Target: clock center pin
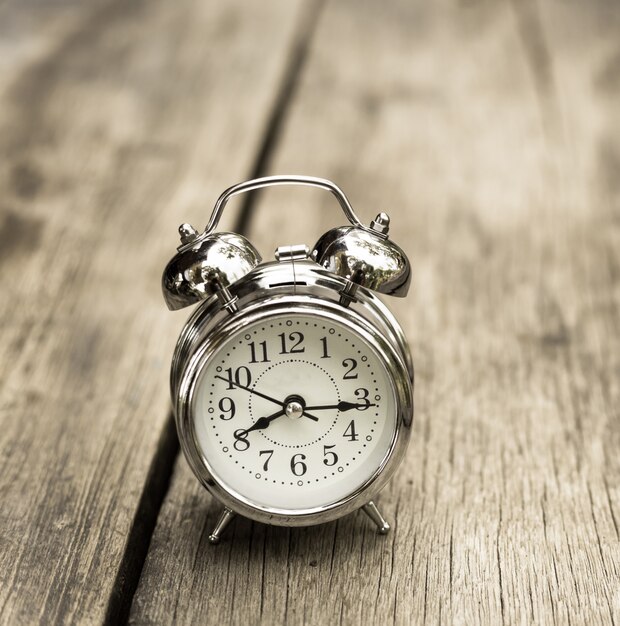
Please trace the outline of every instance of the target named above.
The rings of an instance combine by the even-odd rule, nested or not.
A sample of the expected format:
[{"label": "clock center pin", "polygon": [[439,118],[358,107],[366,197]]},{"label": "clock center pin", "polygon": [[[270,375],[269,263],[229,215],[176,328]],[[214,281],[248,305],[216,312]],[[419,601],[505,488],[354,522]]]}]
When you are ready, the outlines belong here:
[{"label": "clock center pin", "polygon": [[301,418],[303,416],[304,408],[305,404],[302,398],[298,396],[289,396],[285,401],[285,412],[286,416],[294,420]]}]

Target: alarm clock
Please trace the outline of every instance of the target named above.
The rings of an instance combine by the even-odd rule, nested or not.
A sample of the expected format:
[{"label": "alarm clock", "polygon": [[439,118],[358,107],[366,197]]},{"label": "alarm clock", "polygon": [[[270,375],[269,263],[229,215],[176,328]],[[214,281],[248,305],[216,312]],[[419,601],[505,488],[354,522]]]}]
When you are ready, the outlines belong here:
[{"label": "alarm clock", "polygon": [[[405,297],[410,283],[410,262],[402,249],[389,239],[389,216],[382,212],[367,226],[360,221],[342,190],[329,180],[304,176],[275,176],[255,179],[228,188],[218,199],[205,231],[201,233],[186,223],[179,227],[181,245],[162,275],[164,301],[171,310],[199,304],[182,330],[174,352],[171,371],[171,393],[180,445],[197,479],[224,507],[208,539],[215,544],[236,513],[263,523],[285,526],[303,526],[328,522],[362,508],[383,535],[391,528],[374,501],[402,460],[411,434],[413,414],[413,367],[409,348],[401,326],[376,294]],[[284,245],[276,249],[273,259],[263,261],[255,247],[242,234],[215,230],[229,198],[239,194],[278,184],[313,186],[333,193],[349,223],[324,233],[311,250],[304,244]],[[292,209],[282,219],[297,219]]]}]

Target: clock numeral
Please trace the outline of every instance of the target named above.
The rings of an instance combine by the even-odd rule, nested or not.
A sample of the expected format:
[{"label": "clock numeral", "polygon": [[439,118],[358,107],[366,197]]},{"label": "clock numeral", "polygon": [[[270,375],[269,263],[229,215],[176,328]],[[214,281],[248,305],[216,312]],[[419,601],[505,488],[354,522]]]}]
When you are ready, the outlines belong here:
[{"label": "clock numeral", "polygon": [[348,358],[343,360],[342,364],[344,368],[349,368],[347,372],[343,376],[344,380],[354,379],[358,379],[358,373],[352,373],[356,370],[357,366],[357,361],[352,358]]},{"label": "clock numeral", "polygon": [[369,394],[369,390],[365,388],[359,388],[354,391],[356,397],[359,399],[360,403],[364,402],[364,405],[356,407],[356,410],[363,411],[367,410],[370,405],[370,401],[368,398]]},{"label": "clock numeral", "polygon": [[[290,465],[292,473],[296,476],[302,476],[306,473],[307,469],[307,465],[303,462],[307,457],[303,454],[295,454],[291,459]],[[295,460],[298,458],[299,456],[299,460]]]},{"label": "clock numeral", "polygon": [[268,471],[268,465],[274,453],[274,450],[262,450],[259,452],[259,456],[267,455],[267,458],[263,465],[263,469],[264,471]]},{"label": "clock numeral", "polygon": [[[300,332],[295,331],[290,333],[287,338],[286,333],[280,333],[279,335],[281,342],[281,350],[280,354],[299,353],[305,352],[305,347],[300,347],[304,340],[304,335]],[[289,348],[289,341],[292,344]]]},{"label": "clock numeral", "polygon": [[335,445],[324,445],[324,457],[323,462],[325,465],[330,467],[335,465],[338,461],[338,457],[336,453],[329,450],[335,447]]},{"label": "clock numeral", "polygon": [[270,362],[267,355],[267,341],[262,341],[258,343],[259,349],[258,351],[262,357],[261,359],[257,359],[257,351],[255,342],[251,342],[248,344],[250,348],[251,356],[250,363],[266,362]]},{"label": "clock numeral", "polygon": [[348,426],[343,435],[343,437],[348,438],[350,442],[354,442],[358,440],[358,435],[356,431],[355,426],[354,420],[351,420],[351,421]]},{"label": "clock numeral", "polygon": [[242,452],[248,450],[250,446],[250,444],[247,438],[249,433],[243,429],[239,429],[234,431],[233,435],[235,439],[234,447],[236,451]]},{"label": "clock numeral", "polygon": [[321,357],[322,358],[331,358],[328,352],[327,341],[327,337],[323,337],[319,340],[322,342],[323,348],[323,353]]},{"label": "clock numeral", "polygon": [[235,388],[235,384],[240,386],[249,387],[252,380],[251,371],[245,366],[240,366],[233,371],[233,368],[228,368],[224,370],[227,375],[228,386],[227,389],[231,390]]},{"label": "clock numeral", "polygon": [[232,419],[235,415],[236,409],[234,402],[231,397],[224,397],[219,401],[218,406],[221,412],[219,418],[225,421]]}]

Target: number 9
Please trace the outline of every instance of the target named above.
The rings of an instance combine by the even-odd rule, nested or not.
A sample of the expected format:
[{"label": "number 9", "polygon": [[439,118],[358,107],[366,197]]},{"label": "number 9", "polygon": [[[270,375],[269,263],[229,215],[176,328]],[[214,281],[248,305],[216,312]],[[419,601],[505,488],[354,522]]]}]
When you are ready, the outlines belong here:
[{"label": "number 9", "polygon": [[[235,414],[236,410],[234,402],[230,397],[224,397],[219,401],[218,406],[222,412],[219,416],[220,419],[227,421],[233,418]],[[228,413],[228,416],[224,415]]]}]

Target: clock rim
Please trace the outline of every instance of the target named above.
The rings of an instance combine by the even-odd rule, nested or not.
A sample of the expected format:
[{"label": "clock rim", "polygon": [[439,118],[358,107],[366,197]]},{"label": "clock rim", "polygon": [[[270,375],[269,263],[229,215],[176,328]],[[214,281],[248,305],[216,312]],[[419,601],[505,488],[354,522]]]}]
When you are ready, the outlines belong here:
[{"label": "clock rim", "polygon": [[[331,521],[355,511],[373,499],[386,484],[402,461],[410,439],[413,416],[412,387],[405,359],[381,332],[355,311],[315,296],[282,294],[268,296],[245,307],[234,315],[224,318],[212,329],[208,336],[187,361],[182,371],[175,400],[175,412],[178,433],[182,448],[192,470],[203,486],[224,506],[239,514],[259,522],[283,526],[305,526]],[[305,314],[341,324],[369,344],[386,369],[394,396],[396,416],[395,429],[390,445],[381,462],[363,484],[338,500],[307,509],[284,509],[256,503],[236,492],[220,475],[213,471],[196,438],[193,415],[193,400],[202,369],[232,335],[263,320],[286,314]]]}]

